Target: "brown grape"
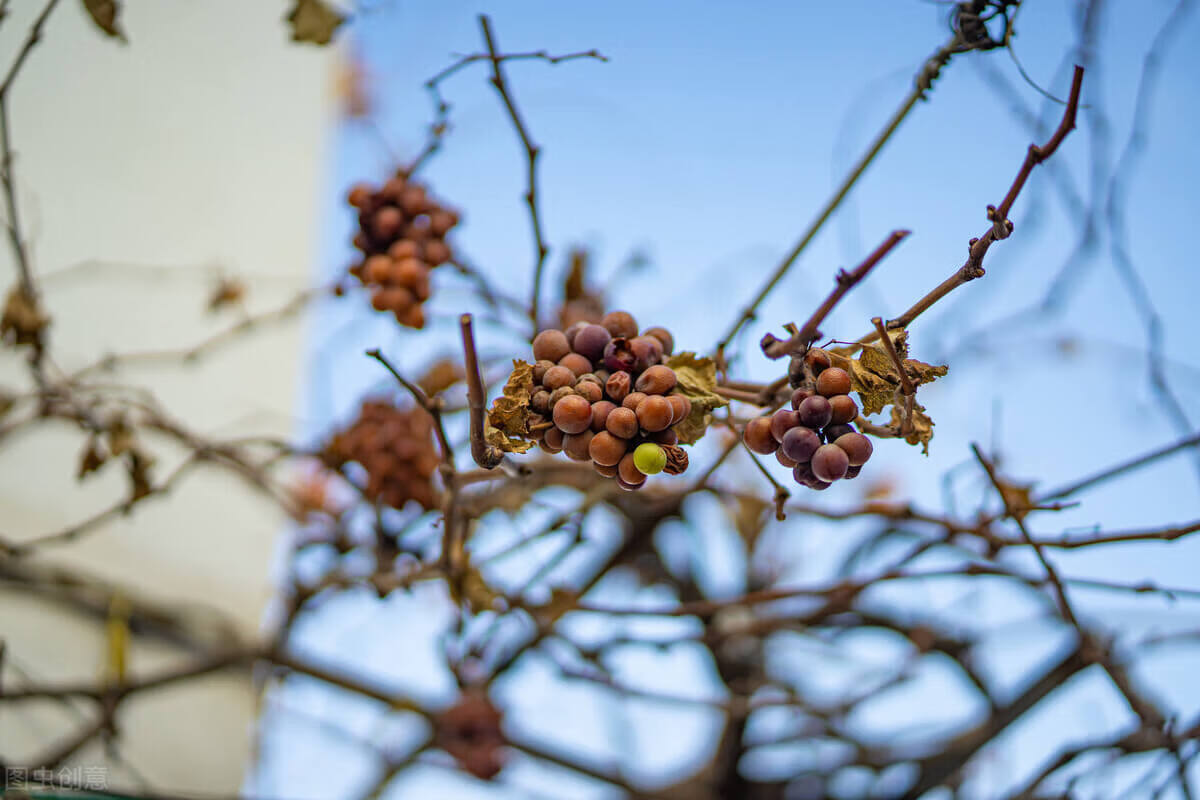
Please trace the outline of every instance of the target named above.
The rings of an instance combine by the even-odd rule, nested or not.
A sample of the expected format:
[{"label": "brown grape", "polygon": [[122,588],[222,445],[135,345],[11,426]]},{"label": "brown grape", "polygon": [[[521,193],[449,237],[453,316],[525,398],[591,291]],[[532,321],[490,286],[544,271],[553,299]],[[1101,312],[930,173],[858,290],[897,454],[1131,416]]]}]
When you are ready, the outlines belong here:
[{"label": "brown grape", "polygon": [[819,395],[805,399],[800,405],[796,413],[801,424],[813,428],[819,428],[829,424],[832,412],[831,405],[828,399]]},{"label": "brown grape", "polygon": [[813,458],[815,452],[822,446],[820,438],[817,433],[807,427],[797,426],[786,433],[780,445],[781,449],[790,460],[799,463],[806,462]]},{"label": "brown grape", "polygon": [[549,414],[551,409],[550,400],[550,393],[543,389],[538,389],[532,396],[530,402],[530,407],[536,412],[543,414]]},{"label": "brown grape", "polygon": [[637,391],[652,395],[665,395],[675,388],[677,381],[677,376],[671,368],[661,365],[654,365],[648,367],[638,378],[635,385]]},{"label": "brown grape", "polygon": [[670,426],[674,412],[670,404],[664,397],[657,395],[649,395],[635,408],[637,418],[642,429],[649,432],[655,432],[663,430]]},{"label": "brown grape", "polygon": [[580,330],[588,324],[586,321],[579,321],[572,324],[564,330],[564,334],[567,338],[568,343],[571,349],[575,350],[575,338]]},{"label": "brown grape", "polygon": [[600,400],[592,403],[592,417],[591,426],[592,430],[598,432],[606,429],[606,425],[607,419],[611,412],[617,408],[615,404],[607,400]]},{"label": "brown grape", "polygon": [[579,434],[589,428],[591,423],[591,404],[585,399],[577,395],[572,395],[561,398],[554,406],[552,414],[555,425],[565,433],[570,434]]},{"label": "brown grape", "polygon": [[779,409],[770,417],[771,425],[771,434],[777,442],[782,442],[783,438],[787,431],[801,424],[800,415],[795,411],[784,409]]},{"label": "brown grape", "polygon": [[644,486],[644,482],[637,484],[631,484],[623,480],[618,472],[618,477],[616,478],[616,482],[619,488],[626,491],[635,491],[639,490]]},{"label": "brown grape", "polygon": [[651,434],[649,438],[653,442],[664,445],[675,445],[679,443],[678,435],[674,430],[668,429]]},{"label": "brown grape", "polygon": [[756,417],[748,422],[743,433],[743,439],[747,447],[754,452],[766,455],[772,454],[778,448],[779,444],[774,438],[771,431],[771,420],[767,417]]},{"label": "brown grape", "polygon": [[579,381],[575,387],[576,393],[583,397],[590,403],[597,403],[603,399],[603,391],[598,384],[593,382]]},{"label": "brown grape", "polygon": [[557,427],[552,427],[546,430],[539,444],[544,451],[553,454],[561,451],[563,442],[564,435]]},{"label": "brown grape", "polygon": [[844,477],[845,480],[850,480],[856,478],[861,472],[863,466],[853,466],[853,465],[848,468],[846,475]]},{"label": "brown grape", "polygon": [[672,334],[664,328],[660,327],[651,327],[642,332],[642,336],[652,336],[660,341],[663,349],[663,353],[668,356],[672,354],[674,344]]},{"label": "brown grape", "polygon": [[851,382],[849,374],[844,370],[835,367],[831,367],[821,372],[817,378],[816,385],[817,392],[826,397],[847,394],[851,391]]},{"label": "brown grape", "polygon": [[573,385],[575,378],[574,373],[567,367],[556,365],[546,371],[542,381],[544,386],[552,391],[559,388]]},{"label": "brown grape", "polygon": [[671,405],[673,411],[672,424],[676,424],[688,418],[691,414],[692,406],[690,399],[684,395],[674,394],[667,397]]},{"label": "brown grape", "polygon": [[602,319],[600,324],[615,338],[619,337],[631,339],[638,335],[638,326],[632,315],[625,311],[613,311],[606,314]]},{"label": "brown grape", "polygon": [[557,364],[548,360],[542,360],[537,360],[533,368],[533,377],[536,384],[543,384],[546,372]]},{"label": "brown grape", "polygon": [[600,325],[584,323],[580,328],[571,342],[572,349],[592,361],[597,362],[603,358],[605,348],[613,337],[606,328]]},{"label": "brown grape", "polygon": [[857,405],[849,395],[841,394],[829,398],[831,406],[831,424],[845,424],[853,421],[858,416],[858,409]]},{"label": "brown grape", "polygon": [[597,463],[593,462],[593,466],[596,472],[608,478],[616,478],[618,475],[618,468],[615,466],[604,466]]},{"label": "brown grape", "polygon": [[605,427],[607,431],[620,438],[628,439],[636,436],[638,429],[638,420],[636,414],[630,409],[623,407],[616,407],[606,417]]},{"label": "brown grape", "polygon": [[810,463],[814,476],[823,481],[830,482],[840,479],[845,475],[849,465],[849,460],[845,451],[833,444],[826,444],[819,447],[813,455]]},{"label": "brown grape", "polygon": [[563,452],[571,459],[577,461],[591,461],[589,449],[591,440],[596,436],[590,429],[585,428],[582,432],[565,434],[563,438]]},{"label": "brown grape", "polygon": [[608,396],[616,403],[621,403],[629,394],[632,388],[632,379],[628,372],[619,371],[611,374],[607,380],[605,386],[605,390]]},{"label": "brown grape", "polygon": [[775,451],[775,456],[778,462],[783,466],[787,468],[792,469],[797,466],[797,462],[793,461],[792,459],[788,458],[781,446],[781,448]]},{"label": "brown grape", "polygon": [[826,441],[832,442],[846,434],[856,432],[852,425],[846,424],[834,425],[832,424],[825,427],[822,432],[824,434]]},{"label": "brown grape", "polygon": [[368,204],[372,195],[372,191],[368,185],[360,183],[353,186],[349,191],[347,197],[348,203],[355,208],[362,209]]},{"label": "brown grape", "polygon": [[634,463],[634,457],[633,453],[627,453],[620,461],[618,465],[618,477],[626,483],[635,486],[642,484],[646,478],[645,474],[638,470]]},{"label": "brown grape", "polygon": [[569,386],[562,386],[551,392],[549,405],[551,409],[558,403],[558,401],[565,397],[577,394],[573,387],[568,385]]},{"label": "brown grape", "polygon": [[629,348],[635,358],[635,370],[642,371],[660,363],[663,353],[662,343],[657,338],[648,336],[639,336],[629,340]]},{"label": "brown grape", "polygon": [[589,445],[589,455],[594,462],[603,466],[615,467],[626,453],[627,449],[627,444],[626,440],[613,435],[607,431],[601,431],[593,436]]},{"label": "brown grape", "polygon": [[556,363],[571,351],[566,335],[561,331],[553,329],[540,331],[532,342],[533,354],[536,360],[545,359]]},{"label": "brown grape", "polygon": [[820,375],[823,371],[831,366],[831,359],[828,353],[824,349],[816,348],[808,351],[804,359],[806,364],[814,375]]},{"label": "brown grape", "polygon": [[647,397],[646,393],[638,392],[632,392],[626,396],[622,402],[623,407],[636,411],[638,407]]},{"label": "brown grape", "polygon": [[423,244],[422,251],[423,259],[432,267],[441,265],[449,261],[452,255],[449,246],[443,241],[439,239],[434,239]]},{"label": "brown grape", "polygon": [[792,395],[791,402],[792,408],[797,410],[802,402],[809,397],[813,396],[816,393],[809,389],[801,388],[795,390]]},{"label": "brown grape", "polygon": [[371,219],[371,232],[377,239],[389,240],[395,237],[399,232],[404,220],[400,210],[390,206],[387,206],[378,210]]},{"label": "brown grape", "polygon": [[433,234],[437,236],[443,236],[458,223],[458,215],[451,210],[438,208],[431,211],[429,215],[430,219],[430,229]]},{"label": "brown grape", "polygon": [[847,453],[849,466],[856,467],[863,465],[868,461],[873,452],[873,446],[870,440],[862,434],[857,432],[843,434],[832,443]]},{"label": "brown grape", "polygon": [[591,362],[585,357],[577,353],[568,353],[559,359],[558,365],[569,368],[575,377],[591,372],[592,367]]},{"label": "brown grape", "polygon": [[397,261],[416,258],[420,255],[419,249],[415,243],[409,240],[403,239],[399,239],[388,247],[388,255]]},{"label": "brown grape", "polygon": [[387,255],[377,254],[368,257],[363,263],[363,280],[368,283],[379,284],[387,282],[391,275],[393,262]]}]

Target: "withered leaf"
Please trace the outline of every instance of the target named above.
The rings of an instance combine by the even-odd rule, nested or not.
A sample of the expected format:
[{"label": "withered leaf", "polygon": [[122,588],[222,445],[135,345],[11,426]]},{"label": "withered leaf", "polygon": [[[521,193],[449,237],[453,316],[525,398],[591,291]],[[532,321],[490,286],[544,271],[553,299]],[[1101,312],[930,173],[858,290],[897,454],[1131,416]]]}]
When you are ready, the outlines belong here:
[{"label": "withered leaf", "polygon": [[712,410],[728,405],[728,401],[715,392],[717,383],[715,362],[708,358],[698,357],[694,352],[682,352],[668,358],[665,364],[675,372],[678,381],[675,392],[689,398],[693,410],[690,415],[671,429],[677,434],[680,444],[694,444],[702,437],[712,422]]},{"label": "withered leaf", "polygon": [[293,7],[286,20],[291,27],[293,41],[309,43],[325,46],[330,43],[337,28],[345,22],[345,16],[323,0],[295,0]]},{"label": "withered leaf", "polygon": [[110,37],[116,38],[123,42],[128,42],[119,25],[118,18],[121,9],[117,0],[83,0],[84,7],[94,22],[104,33]]},{"label": "withered leaf", "polygon": [[80,458],[76,476],[77,480],[82,480],[90,474],[99,470],[107,462],[107,455],[101,447],[99,441],[93,436],[88,442]]},{"label": "withered leaf", "polygon": [[432,364],[425,373],[417,381],[417,385],[431,397],[439,394],[457,383],[464,378],[463,370],[452,360],[444,358]]},{"label": "withered leaf", "polygon": [[[863,346],[859,359],[847,362],[853,390],[859,393],[863,414],[868,416],[880,412],[895,400],[897,386],[901,384],[900,374],[884,346],[876,343]],[[917,385],[928,383],[947,374],[949,367],[942,365],[931,365],[908,357],[907,329],[896,329],[888,332],[899,356],[903,361],[910,379]]]},{"label": "withered leaf", "polygon": [[525,453],[533,446],[533,442],[526,439],[529,435],[528,423],[531,412],[529,405],[534,385],[533,366],[521,360],[513,359],[514,367],[500,397],[496,398],[487,414],[484,427],[485,440],[505,452]]},{"label": "withered leaf", "polygon": [[19,345],[33,344],[39,341],[43,330],[50,322],[49,317],[42,313],[35,297],[30,296],[19,283],[7,294],[0,322],[0,336]]},{"label": "withered leaf", "polygon": [[[909,433],[903,437],[911,445],[922,444],[924,455],[928,455],[929,443],[933,436],[932,430],[934,423],[925,411],[922,405],[914,401],[911,416],[911,425]],[[891,419],[891,424],[896,430],[900,430],[905,415],[900,404],[892,406]]]}]

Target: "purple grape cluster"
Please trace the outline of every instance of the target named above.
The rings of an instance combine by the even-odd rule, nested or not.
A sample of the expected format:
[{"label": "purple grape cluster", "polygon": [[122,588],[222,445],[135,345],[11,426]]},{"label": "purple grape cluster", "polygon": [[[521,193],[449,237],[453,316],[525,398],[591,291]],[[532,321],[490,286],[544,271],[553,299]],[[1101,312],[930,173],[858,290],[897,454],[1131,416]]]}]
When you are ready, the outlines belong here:
[{"label": "purple grape cluster", "polygon": [[825,490],[836,480],[856,478],[874,450],[871,441],[853,427],[852,422],[858,416],[858,407],[850,396],[851,382],[847,371],[832,366],[827,352],[815,348],[805,355],[789,408],[782,408],[769,417],[758,417],[748,422],[743,433],[744,443],[754,452],[766,455],[774,454],[779,462],[792,470],[797,483],[816,490]]}]

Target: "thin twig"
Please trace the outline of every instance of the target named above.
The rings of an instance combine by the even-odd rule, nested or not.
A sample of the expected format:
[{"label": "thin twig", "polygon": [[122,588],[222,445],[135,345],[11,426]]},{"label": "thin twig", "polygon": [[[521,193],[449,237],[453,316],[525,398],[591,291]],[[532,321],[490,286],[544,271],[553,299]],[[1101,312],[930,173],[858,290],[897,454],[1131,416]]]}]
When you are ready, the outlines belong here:
[{"label": "thin twig", "polygon": [[464,314],[459,318],[464,352],[464,366],[468,391],[468,399],[471,453],[476,464],[485,469],[496,469],[504,460],[504,453],[497,447],[487,442],[484,435],[484,422],[486,398],[481,377],[472,327],[472,318],[470,314]]}]

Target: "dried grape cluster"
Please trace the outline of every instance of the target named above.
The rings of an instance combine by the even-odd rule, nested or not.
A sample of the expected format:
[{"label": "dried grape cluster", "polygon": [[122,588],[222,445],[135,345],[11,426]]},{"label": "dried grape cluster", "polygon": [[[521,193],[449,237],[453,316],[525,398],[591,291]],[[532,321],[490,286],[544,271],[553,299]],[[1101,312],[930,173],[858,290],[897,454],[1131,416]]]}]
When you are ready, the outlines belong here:
[{"label": "dried grape cluster", "polygon": [[546,453],[564,452],[573,460],[592,463],[598,473],[615,479],[621,487],[632,491],[644,485],[647,476],[661,472],[678,475],[687,469],[688,460],[672,427],[691,415],[692,402],[676,389],[678,380],[675,371],[661,362],[674,350],[672,334],[660,327],[648,328],[640,333],[636,321],[627,311],[613,311],[603,316],[599,324],[580,321],[565,330],[543,330],[533,339],[534,387],[530,402],[532,413],[528,428]]},{"label": "dried grape cluster", "polygon": [[775,454],[780,463],[792,470],[797,483],[818,490],[826,490],[835,480],[856,478],[874,450],[870,439],[855,430],[851,423],[858,416],[858,407],[850,396],[851,382],[849,372],[831,365],[830,357],[824,350],[811,349],[793,371],[794,390],[790,407],[778,410],[772,416],[755,418],[747,424],[743,434],[744,443],[754,452],[766,455]]},{"label": "dried grape cluster", "polygon": [[351,461],[358,464],[366,471],[366,482],[361,491],[368,500],[400,510],[410,499],[428,511],[437,505],[432,479],[437,470],[438,460],[432,437],[432,421],[428,413],[418,408],[398,408],[385,400],[363,400],[358,418],[346,429],[334,435],[322,451],[322,459],[329,467],[340,470]]},{"label": "dried grape cluster", "polygon": [[417,329],[424,327],[425,319],[422,305],[430,296],[430,273],[432,269],[450,260],[453,253],[444,238],[459,221],[458,213],[440,205],[429,196],[425,187],[399,171],[376,190],[364,184],[356,185],[348,194],[348,203],[358,210],[360,230],[354,236],[353,245],[363,253],[363,259],[348,270],[372,291],[372,306],[379,311],[391,311],[400,324]]}]

